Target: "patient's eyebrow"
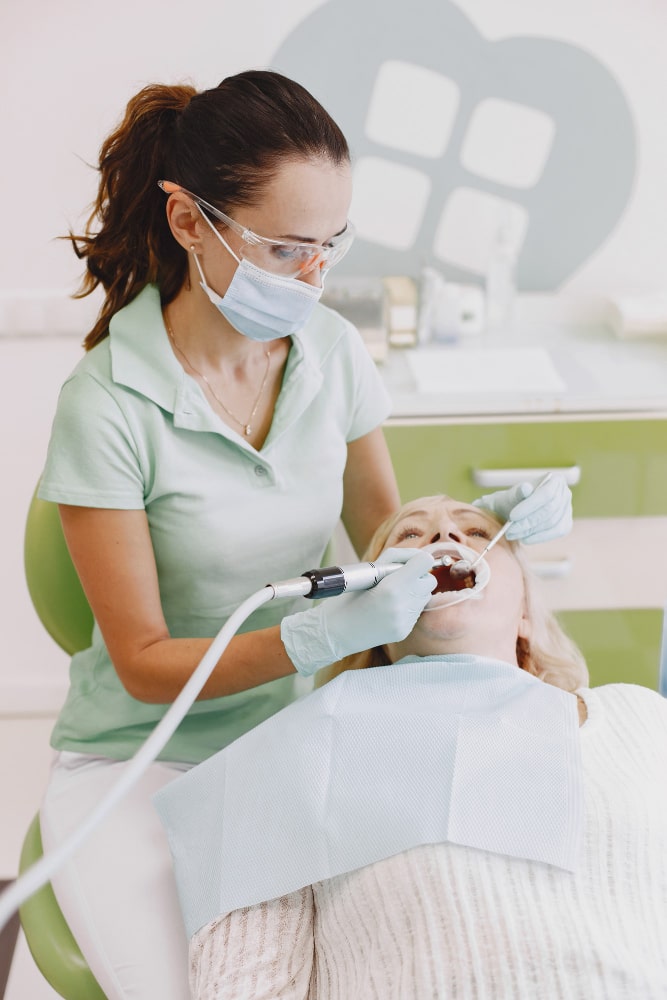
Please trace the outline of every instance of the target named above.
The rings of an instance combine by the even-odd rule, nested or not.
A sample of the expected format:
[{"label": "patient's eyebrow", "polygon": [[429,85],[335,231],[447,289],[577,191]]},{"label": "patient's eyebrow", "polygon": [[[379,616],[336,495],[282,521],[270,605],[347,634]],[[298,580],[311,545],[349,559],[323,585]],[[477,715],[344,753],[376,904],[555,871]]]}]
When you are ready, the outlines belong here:
[{"label": "patient's eyebrow", "polygon": [[[494,527],[498,524],[497,519],[483,509],[470,506],[467,506],[453,509],[450,513],[452,517],[458,517],[463,516],[477,522],[481,522]],[[429,518],[433,516],[437,516],[433,510],[416,509],[403,512],[392,528],[393,531],[404,522],[407,520],[423,517]]]},{"label": "patient's eyebrow", "polygon": [[496,527],[497,523],[497,519],[483,509],[467,507],[452,510],[452,516],[467,516],[475,520],[481,520],[486,523]]},{"label": "patient's eyebrow", "polygon": [[425,510],[411,510],[403,513],[398,519],[397,523],[411,517],[422,516],[428,516],[429,512]]}]

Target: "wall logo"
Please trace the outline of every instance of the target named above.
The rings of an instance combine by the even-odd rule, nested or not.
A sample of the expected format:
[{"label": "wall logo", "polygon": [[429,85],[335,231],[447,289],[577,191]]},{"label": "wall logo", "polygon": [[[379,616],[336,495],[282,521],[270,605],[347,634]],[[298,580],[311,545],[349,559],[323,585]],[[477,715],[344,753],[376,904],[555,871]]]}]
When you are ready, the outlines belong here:
[{"label": "wall logo", "polygon": [[356,245],[340,266],[341,273],[418,275],[424,264],[436,264],[451,280],[476,281],[484,272],[489,248],[501,222],[512,224],[521,244],[517,281],[523,290],[556,290],[605,240],[622,215],[632,189],[636,157],[635,129],[629,106],[614,76],[591,54],[568,43],[546,38],[516,37],[493,42],[484,38],[458,7],[446,0],[387,0],[380,6],[349,0],[331,0],[303,20],[275,54],[272,66],[306,85],[340,123],[350,143],[355,165],[355,192],[351,214],[360,233]]}]

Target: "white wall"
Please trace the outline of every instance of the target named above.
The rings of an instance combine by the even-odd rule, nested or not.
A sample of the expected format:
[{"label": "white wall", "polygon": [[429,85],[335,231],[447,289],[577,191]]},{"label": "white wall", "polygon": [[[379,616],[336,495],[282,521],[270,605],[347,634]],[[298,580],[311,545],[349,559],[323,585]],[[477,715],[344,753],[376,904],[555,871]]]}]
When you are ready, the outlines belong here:
[{"label": "white wall", "polygon": [[[21,539],[29,494],[40,470],[58,386],[74,361],[91,312],[89,305],[68,303],[62,296],[76,287],[80,267],[67,245],[54,238],[81,223],[95,190],[94,162],[101,141],[122,113],[126,100],[145,83],[189,81],[202,88],[244,68],[266,66],[297,24],[324,4],[307,0],[246,0],[242,2],[151,0],[68,0],[5,1],[0,7],[0,134],[2,138],[2,240],[0,244],[0,369],[1,373],[0,450],[3,460],[0,596],[4,656],[0,660],[0,713],[52,701],[65,683],[65,660],[43,635],[30,607],[22,576]],[[488,39],[532,35],[559,39],[589,51],[615,75],[631,107],[639,142],[635,186],[625,213],[605,243],[573,275],[559,293],[585,303],[614,292],[651,292],[667,285],[667,117],[663,110],[667,72],[659,39],[667,38],[667,5],[660,0],[559,0],[558,4],[525,0],[460,0],[458,5]],[[354,48],[354,25],[350,23],[350,49],[340,54],[338,81],[345,88],[347,61],[364,57]],[[370,0],[360,0],[358,10],[381,12],[387,8]],[[393,29],[390,18],[378,28],[388,39]],[[54,338],[54,329],[71,335]],[[48,334],[28,339],[26,332]]]},{"label": "white wall", "polygon": [[[303,0],[244,0],[243,4],[193,0],[186,7],[171,0],[114,0],[113,4],[90,0],[33,0],[32,4],[9,0],[0,6],[0,58],[3,203],[3,240],[0,244],[0,290],[73,288],[79,277],[79,265],[66,245],[54,239],[82,219],[95,191],[95,173],[86,164],[94,163],[101,141],[122,113],[126,100],[146,82],[191,80],[197,87],[211,86],[224,76],[252,66],[270,65],[275,52],[305,15],[327,4]],[[665,284],[667,272],[667,200],[665,189],[667,154],[667,120],[663,108],[667,75],[662,48],[655,40],[667,37],[667,5],[660,0],[560,0],[559,4],[524,0],[459,0],[458,5],[484,36],[493,39],[514,36],[544,36],[571,43],[591,53],[615,75],[632,108],[638,133],[639,163],[634,193],[626,214],[609,240],[571,281],[571,287],[586,293],[609,289],[649,291]],[[340,54],[339,86],[345,88],[347,61],[363,57],[354,51],[354,25],[350,24],[350,52]],[[358,9],[384,10],[370,0],[361,0]],[[381,31],[388,37],[392,29],[384,24]]]}]

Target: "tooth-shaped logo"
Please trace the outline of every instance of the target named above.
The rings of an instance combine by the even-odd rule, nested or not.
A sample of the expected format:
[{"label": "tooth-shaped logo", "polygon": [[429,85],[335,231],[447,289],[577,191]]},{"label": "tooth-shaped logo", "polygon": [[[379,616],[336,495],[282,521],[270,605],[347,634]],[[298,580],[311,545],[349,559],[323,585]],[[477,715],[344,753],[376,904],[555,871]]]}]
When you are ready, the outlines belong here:
[{"label": "tooth-shaped logo", "polygon": [[520,36],[495,41],[484,38],[462,11],[448,0],[386,0],[380,5],[348,0],[331,0],[301,21],[275,54],[272,65],[307,86],[341,125],[350,143],[355,169],[355,193],[351,213],[359,233],[355,246],[338,267],[342,273],[419,275],[424,263],[435,262],[450,280],[478,280],[485,270],[490,246],[501,224],[510,221],[519,243],[518,284],[522,290],[555,290],[600,247],[621,217],[631,192],[636,162],[635,130],[629,106],[613,74],[588,51],[556,39]]}]

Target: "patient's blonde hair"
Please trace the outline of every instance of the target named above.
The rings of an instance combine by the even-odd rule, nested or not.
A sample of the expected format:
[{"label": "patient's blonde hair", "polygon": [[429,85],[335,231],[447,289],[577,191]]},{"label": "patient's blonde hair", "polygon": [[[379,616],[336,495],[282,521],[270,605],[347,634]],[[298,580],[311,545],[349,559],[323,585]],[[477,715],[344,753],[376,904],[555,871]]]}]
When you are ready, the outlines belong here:
[{"label": "patient's blonde hair", "polygon": [[[522,572],[526,605],[526,617],[529,624],[530,640],[518,636],[516,649],[518,666],[549,684],[571,692],[589,683],[588,671],[583,655],[577,646],[566,634],[553,614],[547,609],[538,592],[535,578],[519,543],[509,542],[509,546]],[[350,656],[318,672],[315,685],[320,686],[346,670],[388,665],[390,661],[384,647],[379,646]],[[446,495],[438,495],[409,502],[384,521],[375,532],[363,557],[366,561],[376,559],[384,549],[396,523],[426,501],[446,501],[452,499]]]}]

